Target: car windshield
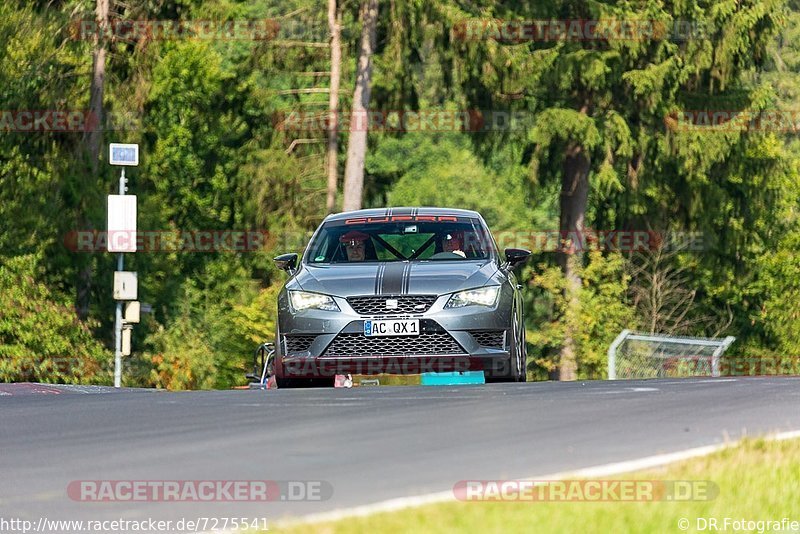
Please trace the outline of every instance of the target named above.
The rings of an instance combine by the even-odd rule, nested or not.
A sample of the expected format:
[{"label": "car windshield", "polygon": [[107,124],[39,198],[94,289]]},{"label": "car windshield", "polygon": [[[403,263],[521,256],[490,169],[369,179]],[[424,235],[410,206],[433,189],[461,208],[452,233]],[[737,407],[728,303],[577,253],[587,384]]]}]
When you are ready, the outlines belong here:
[{"label": "car windshield", "polygon": [[494,257],[494,244],[490,236],[478,219],[455,217],[421,216],[408,217],[393,221],[388,217],[369,219],[363,218],[326,222],[310,245],[306,261],[312,264],[321,263],[387,262],[400,261],[445,261],[485,260]]}]

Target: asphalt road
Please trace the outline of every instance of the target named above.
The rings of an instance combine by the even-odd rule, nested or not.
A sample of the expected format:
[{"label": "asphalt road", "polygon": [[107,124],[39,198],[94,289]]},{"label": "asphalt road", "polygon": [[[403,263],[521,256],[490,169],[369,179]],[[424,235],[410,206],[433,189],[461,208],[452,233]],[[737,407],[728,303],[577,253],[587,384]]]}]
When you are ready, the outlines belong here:
[{"label": "asphalt road", "polygon": [[[530,477],[713,444],[738,436],[800,429],[800,378],[725,378],[602,382],[503,384],[480,386],[190,392],[121,391],[98,394],[7,394],[0,387],[0,517],[67,519],[179,519],[185,517],[265,517],[269,520],[371,503],[393,498],[449,490],[460,480]],[[77,502],[67,496],[69,482],[83,480],[230,480],[323,481],[333,489],[332,498],[323,501],[251,503]]]}]

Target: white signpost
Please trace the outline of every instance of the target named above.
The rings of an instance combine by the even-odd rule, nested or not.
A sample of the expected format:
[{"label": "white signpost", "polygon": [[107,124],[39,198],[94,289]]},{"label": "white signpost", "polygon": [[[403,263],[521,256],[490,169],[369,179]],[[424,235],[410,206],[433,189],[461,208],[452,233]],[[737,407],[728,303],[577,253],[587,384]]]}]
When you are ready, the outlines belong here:
[{"label": "white signpost", "polygon": [[108,252],[120,253],[125,252],[136,252],[137,208],[137,197],[133,195],[108,195],[107,238],[107,246]]},{"label": "white signpost", "polygon": [[139,159],[138,144],[110,143],[109,148],[109,161],[111,165],[122,166],[118,195],[108,195],[107,235],[108,251],[117,254],[117,270],[114,277],[114,298],[117,302],[115,320],[115,359],[114,382],[115,387],[121,387],[122,365],[122,355],[130,355],[130,343],[131,325],[126,325],[123,333],[123,301],[136,301],[138,294],[138,285],[137,272],[124,272],[124,252],[136,252],[137,210],[137,199],[135,195],[126,195],[125,166],[137,166]]}]

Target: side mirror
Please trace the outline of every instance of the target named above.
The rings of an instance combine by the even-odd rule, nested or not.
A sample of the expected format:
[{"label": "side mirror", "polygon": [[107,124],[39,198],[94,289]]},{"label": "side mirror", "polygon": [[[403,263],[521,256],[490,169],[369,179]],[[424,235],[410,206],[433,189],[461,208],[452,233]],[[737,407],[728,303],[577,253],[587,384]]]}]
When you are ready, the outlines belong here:
[{"label": "side mirror", "polygon": [[290,273],[297,267],[298,253],[287,253],[274,258],[275,263],[279,269],[284,270]]},{"label": "side mirror", "polygon": [[523,249],[510,248],[506,248],[505,251],[506,261],[510,267],[514,267],[520,264],[525,262],[531,255],[531,251]]}]

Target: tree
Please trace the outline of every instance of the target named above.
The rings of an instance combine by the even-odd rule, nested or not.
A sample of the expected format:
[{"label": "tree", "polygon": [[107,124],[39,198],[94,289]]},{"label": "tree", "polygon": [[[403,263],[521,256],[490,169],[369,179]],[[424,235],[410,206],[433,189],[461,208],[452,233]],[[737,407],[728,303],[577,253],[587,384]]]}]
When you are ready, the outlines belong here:
[{"label": "tree", "polygon": [[372,70],[373,66],[373,56],[376,46],[378,11],[378,0],[365,0],[362,6],[361,18],[362,22],[362,31],[358,57],[358,63],[356,75],[356,83],[352,102],[351,123],[345,173],[343,211],[357,210],[361,208],[363,199],[364,169],[366,155],[368,127],[354,126],[360,124],[369,124],[365,120],[370,107]]},{"label": "tree", "polygon": [[[94,125],[85,134],[86,151],[88,155],[90,172],[92,176],[98,176],[99,155],[103,139],[104,117],[103,103],[106,69],[106,45],[105,30],[108,26],[109,0],[97,0],[95,14],[96,32],[93,38],[93,52],[92,77],[90,85],[90,99],[89,106],[90,116]],[[80,271],[77,290],[77,307],[79,316],[83,319],[88,318],[90,294],[92,286],[92,275],[93,263],[88,261]],[[78,216],[78,228],[92,229],[93,225],[84,210],[89,210],[85,202]]]},{"label": "tree", "polygon": [[331,120],[328,131],[327,152],[327,174],[328,172],[326,207],[328,213],[334,213],[338,178],[338,144],[337,140],[338,128],[339,91],[341,74],[341,15],[337,13],[336,0],[328,0],[328,23],[331,34],[331,55],[330,78],[329,108]]},{"label": "tree", "polygon": [[437,135],[423,133],[411,133],[399,138],[383,136],[377,140],[375,149],[367,157],[366,170],[377,181],[391,182],[392,186],[386,197],[386,204],[397,206],[434,206],[449,207],[456,206],[479,211],[489,223],[500,245],[514,246],[514,238],[526,229],[524,223],[527,213],[525,178],[516,181],[507,175],[497,174],[487,169],[482,162],[472,151],[468,136],[460,133],[444,133]]},{"label": "tree", "polygon": [[717,337],[731,325],[732,313],[728,307],[728,320],[724,322],[719,321],[719,315],[699,312],[696,306],[698,289],[694,284],[698,262],[692,257],[686,243],[670,243],[662,241],[650,248],[632,252],[626,265],[631,282],[629,292],[644,330],[652,334],[681,335],[689,335],[700,326],[707,326],[713,330],[711,337]]},{"label": "tree", "polygon": [[[703,182],[687,183],[683,177],[696,178],[699,166],[708,181],[709,173],[724,174],[737,166],[748,153],[742,153],[738,136],[699,139],[700,152],[690,138],[664,132],[664,117],[684,107],[687,93],[702,94],[709,106],[719,105],[719,97],[733,93],[758,94],[754,88],[747,86],[745,74],[764,61],[765,50],[780,24],[782,3],[773,0],[759,1],[752,0],[739,3],[717,2],[710,6],[642,2],[635,5],[616,1],[589,3],[557,2],[553,4],[500,8],[490,15],[509,20],[562,20],[585,31],[584,21],[642,21],[650,23],[654,32],[629,39],[599,25],[595,36],[568,33],[557,39],[509,39],[500,31],[503,25],[489,21],[484,26],[484,40],[474,45],[464,44],[463,62],[487,61],[482,71],[469,71],[472,96],[483,99],[490,94],[494,105],[507,105],[507,98],[536,115],[536,124],[528,133],[532,181],[536,184],[552,181],[560,182],[560,230],[565,237],[582,235],[588,217],[616,228],[637,227],[646,219],[653,190],[642,190],[643,182],[675,187],[674,194],[691,194],[703,186]],[[557,260],[566,280],[565,291],[568,308],[578,308],[582,254],[568,254],[570,242]],[[567,329],[560,354],[560,379],[575,379],[576,333]],[[675,22],[693,20],[699,28],[711,28],[707,35],[692,35],[683,40],[674,38]],[[695,167],[688,167],[679,154],[691,146]],[[675,171],[675,179],[664,170]]]},{"label": "tree", "polygon": [[533,316],[542,315],[542,321],[537,328],[527,333],[527,340],[533,349],[529,353],[535,364],[547,372],[549,377],[558,376],[560,359],[551,357],[560,353],[565,336],[570,332],[574,337],[580,365],[576,367],[577,376],[583,379],[599,379],[607,377],[606,356],[608,347],[623,328],[635,328],[636,320],[633,309],[626,300],[629,278],[625,272],[625,260],[619,252],[605,254],[598,250],[591,250],[586,254],[588,261],[577,265],[580,282],[578,298],[571,302],[566,299],[569,295],[565,287],[568,282],[564,277],[560,267],[543,264],[535,266],[530,284],[533,289],[542,291],[543,297],[537,306],[527,308],[527,313]]},{"label": "tree", "polygon": [[106,69],[106,30],[109,26],[109,0],[96,0],[95,17],[96,32],[93,37],[92,48],[92,58],[93,58],[89,108],[93,121],[96,121],[96,127],[90,128],[85,137],[92,173],[96,175],[98,170],[100,149],[102,142],[103,123],[104,119],[103,111],[103,104]]}]

